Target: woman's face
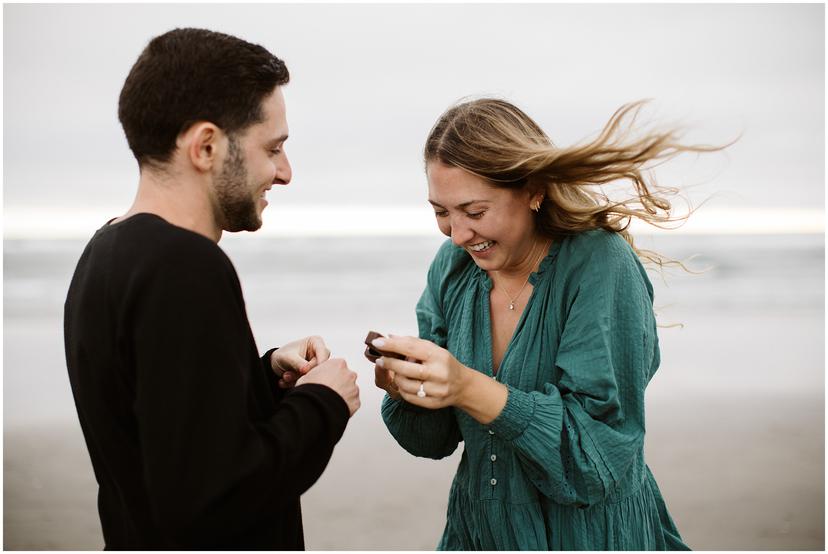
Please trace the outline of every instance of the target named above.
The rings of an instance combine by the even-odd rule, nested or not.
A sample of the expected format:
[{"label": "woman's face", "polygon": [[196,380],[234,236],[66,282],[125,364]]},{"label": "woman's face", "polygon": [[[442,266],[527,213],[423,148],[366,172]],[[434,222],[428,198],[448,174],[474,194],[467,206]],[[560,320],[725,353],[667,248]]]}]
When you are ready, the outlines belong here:
[{"label": "woman's face", "polygon": [[487,271],[514,270],[522,269],[539,239],[534,222],[534,213],[530,208],[532,202],[540,198],[539,194],[534,196],[527,192],[493,187],[479,177],[459,168],[445,165],[439,162],[429,162],[426,169],[429,191],[429,201],[433,206],[438,225],[442,233],[450,237],[454,244],[465,249],[480,268]]}]

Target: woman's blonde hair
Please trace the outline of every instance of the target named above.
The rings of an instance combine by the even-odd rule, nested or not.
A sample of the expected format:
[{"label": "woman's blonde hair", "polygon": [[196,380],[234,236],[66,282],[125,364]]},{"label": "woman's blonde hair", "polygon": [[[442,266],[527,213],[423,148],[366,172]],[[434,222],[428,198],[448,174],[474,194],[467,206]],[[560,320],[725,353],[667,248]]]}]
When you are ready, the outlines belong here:
[{"label": "woman's blonde hair", "polygon": [[[683,145],[679,143],[676,129],[652,132],[638,139],[628,139],[635,120],[646,100],[627,104],[615,112],[598,137],[584,144],[561,148],[556,146],[532,119],[511,103],[499,99],[483,98],[462,103],[447,110],[432,128],[424,148],[425,163],[438,162],[463,169],[486,180],[493,186],[544,193],[536,219],[539,233],[554,239],[582,231],[601,228],[621,234],[641,259],[659,265],[680,264],[651,251],[637,249],[628,228],[633,218],[661,227],[686,219],[692,211],[685,215],[673,215],[671,202],[666,198],[678,194],[678,189],[659,186],[652,175],[644,175],[648,170],[684,152],[712,152],[725,147]],[[600,187],[617,181],[627,181],[633,185],[634,193],[621,200],[612,200]]]}]

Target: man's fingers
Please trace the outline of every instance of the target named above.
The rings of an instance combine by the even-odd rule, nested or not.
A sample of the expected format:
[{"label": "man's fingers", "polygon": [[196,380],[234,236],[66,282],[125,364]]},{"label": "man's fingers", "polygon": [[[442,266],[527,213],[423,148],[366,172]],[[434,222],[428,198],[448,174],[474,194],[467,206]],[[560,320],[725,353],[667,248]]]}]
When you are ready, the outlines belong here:
[{"label": "man's fingers", "polygon": [[328,360],[331,354],[324,341],[320,336],[311,336],[308,340],[307,356],[309,356],[316,359],[316,363],[322,363]]},{"label": "man's fingers", "polygon": [[278,360],[279,365],[282,372],[294,371],[298,372],[302,368],[309,362],[297,354],[289,353],[283,353]]},{"label": "man's fingers", "polygon": [[301,374],[305,374],[318,365],[317,357],[312,358],[299,368],[298,371]]}]

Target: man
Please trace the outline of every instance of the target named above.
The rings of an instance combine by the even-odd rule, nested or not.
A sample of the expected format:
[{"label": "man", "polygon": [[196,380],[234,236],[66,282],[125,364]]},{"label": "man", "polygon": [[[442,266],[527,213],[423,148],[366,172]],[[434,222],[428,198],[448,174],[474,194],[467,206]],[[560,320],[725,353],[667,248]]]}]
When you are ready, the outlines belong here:
[{"label": "man", "polygon": [[152,39],[133,67],[120,94],[119,117],[141,172],[138,191],[132,208],[97,231],[83,252],[72,280],[65,305],[65,341],[68,370],[79,417],[99,487],[98,506],[107,549],[304,549],[299,498],[320,476],[349,419],[360,405],[356,376],[342,359],[333,359],[321,338],[308,337],[267,352],[260,359],[248,322],[240,284],[232,264],[217,244],[223,231],[257,230],[271,185],[288,185],[292,172],[283,148],[288,136],[282,87],[290,79],[285,64],[261,47],[227,35],[199,29],[177,29]]}]

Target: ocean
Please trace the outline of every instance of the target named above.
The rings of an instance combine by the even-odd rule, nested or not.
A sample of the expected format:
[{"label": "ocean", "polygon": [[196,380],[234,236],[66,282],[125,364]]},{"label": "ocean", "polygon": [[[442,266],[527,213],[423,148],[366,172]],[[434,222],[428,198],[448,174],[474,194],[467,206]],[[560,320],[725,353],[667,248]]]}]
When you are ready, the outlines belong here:
[{"label": "ocean", "polygon": [[[685,542],[695,549],[822,549],[824,545],[824,376],[825,244],[821,235],[658,235],[640,238],[636,244],[688,262],[694,274],[671,269],[665,276],[652,272],[663,365],[648,389],[647,457]],[[362,401],[321,480],[302,498],[308,549],[365,550],[433,550],[442,531],[449,486],[460,452],[438,462],[414,458],[403,451],[386,432],[378,412],[382,394],[373,385],[373,367],[361,357],[366,331],[416,335],[415,305],[424,285],[427,266],[444,237],[262,238],[247,234],[226,237],[221,243],[239,271],[251,324],[260,350],[312,333],[324,336],[334,356],[345,357],[359,376]],[[97,549],[103,546],[95,505],[95,483],[71,397],[63,354],[62,309],[69,281],[85,240],[5,240],[4,245],[4,547],[8,549]]]}]

